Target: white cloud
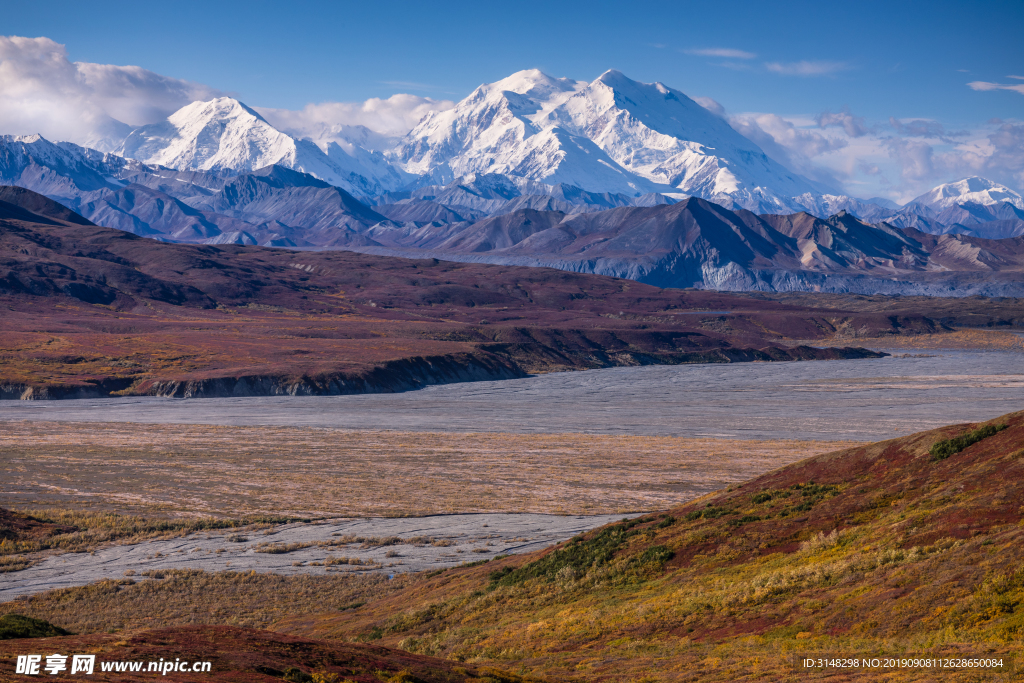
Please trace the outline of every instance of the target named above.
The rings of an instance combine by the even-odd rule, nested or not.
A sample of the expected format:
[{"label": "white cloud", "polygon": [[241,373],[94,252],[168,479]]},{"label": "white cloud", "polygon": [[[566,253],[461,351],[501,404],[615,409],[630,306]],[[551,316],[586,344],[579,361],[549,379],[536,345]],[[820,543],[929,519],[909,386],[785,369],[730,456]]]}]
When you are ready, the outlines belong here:
[{"label": "white cloud", "polygon": [[888,124],[869,122],[844,107],[838,112],[825,112],[816,116],[782,116],[772,113],[747,113],[728,116],[721,104],[710,98],[695,98],[701,105],[729,121],[733,128],[759,145],[770,157],[822,186],[863,198],[881,195],[903,204],[937,185],[971,175],[980,175],[1018,190],[1024,189],[1024,122],[993,120],[968,130],[950,131],[940,122],[922,118],[902,119],[890,118]]},{"label": "white cloud", "polygon": [[699,96],[692,98],[694,101],[707,110],[722,118],[726,118],[726,112],[724,106],[712,98]]},{"label": "white cloud", "polygon": [[823,112],[814,119],[820,128],[838,127],[842,128],[847,135],[851,137],[860,137],[866,135],[868,131],[863,117],[855,116],[851,113],[848,107],[844,107],[837,113],[833,113],[829,111]]},{"label": "white cloud", "polygon": [[944,125],[937,121],[925,119],[912,119],[900,120],[890,116],[889,124],[899,134],[908,137],[918,137],[941,140],[945,142],[951,142],[953,138],[962,137],[969,133],[965,131],[947,131]]},{"label": "white cloud", "polygon": [[41,134],[48,139],[65,140],[105,149],[111,149],[127,131],[127,127],[152,122],[197,99],[209,99],[223,93],[203,85],[160,75],[136,66],[114,66],[70,61],[64,46],[44,37],[32,38],[0,36],[0,132],[7,134]]},{"label": "white cloud", "polygon": [[894,164],[900,181],[893,186],[915,197],[935,185],[971,175],[981,175],[1016,189],[1024,189],[1024,124],[994,120],[984,128],[958,133],[966,139],[955,142],[947,137],[936,143],[924,140],[893,137],[880,139]]},{"label": "white cloud", "polygon": [[733,128],[756,143],[771,157],[785,166],[817,183],[823,191],[835,192],[840,190],[842,184],[833,172],[822,166],[816,158],[842,150],[849,144],[844,140],[823,135],[815,131],[798,127],[793,121],[772,113],[747,113],[728,118]]},{"label": "white cloud", "polygon": [[[977,91],[1008,90],[1024,94],[1024,84],[1002,84],[980,81],[975,81],[967,84],[970,89]],[[1021,77],[1010,76],[1010,78],[1019,78]]]},{"label": "white cloud", "polygon": [[[197,100],[207,100],[227,94],[205,85],[164,76],[137,66],[121,66],[70,61],[65,46],[45,37],[35,38],[0,36],[0,134],[28,135],[38,133],[51,140],[65,140],[107,151],[116,147],[132,127],[160,121],[183,106]],[[405,134],[426,112],[453,107],[453,102],[398,93],[386,99],[374,98],[363,102],[310,104],[298,111],[255,108],[274,124],[304,136],[321,137],[332,128],[361,125],[385,136]]]},{"label": "white cloud", "polygon": [[889,156],[898,163],[901,177],[904,181],[912,184],[922,181],[929,181],[937,176],[936,171],[934,147],[930,144],[920,140],[910,140],[903,138],[887,138],[884,143],[889,152]]},{"label": "white cloud", "polygon": [[967,142],[959,145],[957,150],[950,155],[952,160],[980,175],[984,175],[1019,190],[1024,188],[1024,123],[997,121],[992,122],[993,128],[988,131],[983,141]]},{"label": "white cloud", "polygon": [[807,128],[816,124],[812,120],[785,118],[772,113],[745,113],[730,117],[722,104],[709,97],[693,97],[694,101],[709,111],[724,119],[738,132],[756,143],[769,157],[818,184],[823,191],[838,192],[842,184],[834,174],[813,159],[843,149],[848,143],[843,140],[823,135]]},{"label": "white cloud", "polygon": [[704,49],[689,49],[683,51],[685,54],[736,59],[753,59],[758,56],[754,53],[738,49],[724,48],[708,48]]},{"label": "white cloud", "polygon": [[798,61],[800,62],[785,63],[773,62],[765,63],[765,67],[772,72],[784,75],[811,76],[831,75],[852,68],[847,62],[827,61]]},{"label": "white cloud", "polygon": [[298,111],[280,109],[256,108],[271,124],[298,135],[319,139],[331,131],[347,126],[362,126],[385,136],[401,135],[411,130],[426,113],[453,108],[455,103],[448,100],[439,100],[407,94],[396,94],[386,99],[372,98],[363,102],[334,102],[310,104]]}]

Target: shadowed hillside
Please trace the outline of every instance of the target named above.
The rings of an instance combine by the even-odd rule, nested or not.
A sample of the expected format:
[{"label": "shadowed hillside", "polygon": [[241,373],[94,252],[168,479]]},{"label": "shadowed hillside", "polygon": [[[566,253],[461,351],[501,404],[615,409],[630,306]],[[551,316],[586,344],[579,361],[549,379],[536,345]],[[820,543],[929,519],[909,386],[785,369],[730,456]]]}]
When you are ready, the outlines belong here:
[{"label": "shadowed hillside", "polygon": [[632,365],[878,357],[876,353],[850,347],[852,338],[944,332],[958,325],[1009,327],[1024,325],[1018,300],[834,297],[819,305],[810,294],[794,299],[690,290],[668,290],[621,279],[538,268],[457,263],[338,252],[304,252],[258,247],[166,244],[94,225],[42,196],[15,187],[0,202],[0,305],[6,306],[0,348],[0,398],[63,398],[120,395],[200,396],[357,393],[401,391],[438,383],[523,377],[527,373]]},{"label": "shadowed hillside", "polygon": [[[95,670],[88,680],[119,682],[154,680],[182,683],[199,680],[238,683],[285,681],[295,683],[500,683],[543,683],[535,678],[523,677],[493,668],[461,664],[370,645],[315,641],[266,631],[221,626],[169,628],[139,633],[127,638],[116,635],[67,636],[39,640],[32,638],[4,642],[4,671],[0,673],[0,680],[24,680],[25,676],[9,676],[16,655],[39,653],[41,646],[57,652],[92,653],[96,655]],[[104,673],[100,669],[103,662],[142,662],[143,666],[162,661],[211,662],[210,673]]]}]

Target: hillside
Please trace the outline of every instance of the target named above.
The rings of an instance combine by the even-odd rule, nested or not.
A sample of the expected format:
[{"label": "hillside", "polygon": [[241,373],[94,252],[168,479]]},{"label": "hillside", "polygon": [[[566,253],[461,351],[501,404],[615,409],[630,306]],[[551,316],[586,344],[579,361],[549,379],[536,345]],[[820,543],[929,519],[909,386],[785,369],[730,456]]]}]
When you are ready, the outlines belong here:
[{"label": "hillside", "polygon": [[[167,244],[94,225],[35,193],[13,190],[4,195],[25,205],[0,204],[0,296],[5,307],[0,396],[7,398],[77,397],[125,394],[188,396],[275,394],[329,394],[408,390],[432,383],[522,377],[527,373],[631,365],[878,357],[855,347],[854,338],[942,332],[959,326],[1020,327],[1022,308],[1017,300],[943,300],[832,297],[827,303],[705,291],[661,289],[627,280],[548,269],[395,258],[345,252],[300,252],[259,247]],[[25,213],[35,201],[43,213]]]},{"label": "hillside", "polygon": [[371,645],[316,641],[265,631],[224,626],[194,626],[161,629],[134,634],[127,638],[117,635],[95,635],[9,640],[4,642],[4,668],[0,680],[24,680],[23,676],[9,677],[8,671],[14,671],[14,658],[21,654],[37,654],[42,644],[49,651],[79,653],[88,652],[97,655],[94,671],[88,680],[124,682],[157,678],[172,683],[183,683],[198,680],[195,674],[170,671],[163,673],[130,674],[100,671],[103,663],[142,662],[145,668],[152,662],[211,662],[210,672],[198,674],[202,680],[223,683],[238,683],[286,681],[316,683],[348,681],[352,683],[525,683],[536,681],[490,667],[465,665]]},{"label": "hillside", "polygon": [[[872,357],[877,354],[856,349],[790,348],[785,339],[823,337],[847,320],[782,304],[732,300],[715,293],[677,293],[620,280],[541,269],[471,265],[377,257],[343,252],[300,253],[256,247],[164,244],[119,231],[36,215],[30,223],[23,208],[7,203],[0,211],[0,289],[6,308],[0,397],[28,398],[104,396],[116,393],[192,396],[272,394],[329,394],[403,390],[440,382],[520,377],[529,372],[658,363]],[[896,316],[855,314],[855,326],[878,333],[945,330],[947,326],[917,314]],[[52,215],[57,205],[29,192],[5,194],[43,202]],[[729,321],[703,312],[728,310]]]},{"label": "hillside", "polygon": [[995,240],[959,234],[932,235],[915,229],[863,222],[845,210],[824,220],[806,213],[757,215],[742,209],[732,211],[714,203],[693,197],[671,205],[625,206],[585,213],[523,208],[500,215],[443,227],[431,225],[376,225],[364,232],[371,243],[349,247],[370,253],[434,257],[461,261],[541,266],[627,278],[661,287],[692,287],[731,291],[797,291],[944,296],[1020,296],[1024,291],[1024,236]]},{"label": "hillside", "polygon": [[[285,619],[276,629],[317,638],[363,639],[450,659],[521,666],[531,672],[591,681],[672,681],[798,680],[792,661],[796,655],[873,656],[912,654],[1020,656],[1024,589],[1019,553],[1024,536],[1024,411],[979,424],[958,425],[811,458],[673,509],[599,529],[543,552],[425,576],[399,592],[348,611]],[[902,680],[935,680],[935,671],[901,671]],[[947,441],[966,434],[981,438],[977,441],[950,445]],[[850,672],[829,680],[853,680]]]}]

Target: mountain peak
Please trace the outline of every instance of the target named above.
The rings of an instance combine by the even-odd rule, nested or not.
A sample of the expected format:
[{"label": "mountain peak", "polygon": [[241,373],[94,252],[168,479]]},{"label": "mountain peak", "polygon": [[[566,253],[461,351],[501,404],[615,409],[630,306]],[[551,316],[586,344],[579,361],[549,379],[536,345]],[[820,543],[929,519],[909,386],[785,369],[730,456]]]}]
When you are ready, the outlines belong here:
[{"label": "mountain peak", "polygon": [[979,176],[969,176],[956,181],[939,185],[914,199],[912,203],[926,206],[940,211],[951,206],[969,203],[990,206],[1005,202],[1024,210],[1024,197],[1003,185]]},{"label": "mountain peak", "polygon": [[[603,84],[612,89],[618,91],[628,91],[640,89],[647,89],[655,91],[664,96],[669,95],[673,93],[672,89],[659,82],[650,83],[646,83],[634,80],[630,78],[620,71],[611,68],[599,76],[594,82]],[[672,99],[671,96],[666,99]]]},{"label": "mountain peak", "polygon": [[621,72],[615,69],[608,69],[595,80],[612,86],[616,83],[623,82],[636,83],[633,80],[628,78]]},{"label": "mountain peak", "polygon": [[229,97],[222,97],[207,101],[196,101],[183,107],[171,115],[168,119],[172,124],[179,126],[186,125],[191,121],[216,119],[220,120],[244,118],[270,126],[262,116],[239,100]]},{"label": "mountain peak", "polygon": [[371,196],[381,191],[380,181],[373,179],[373,171],[336,145],[328,149],[329,155],[309,139],[297,139],[277,129],[256,111],[234,98],[222,97],[207,101],[196,101],[176,111],[163,122],[137,128],[125,139],[118,151],[123,156],[180,170],[227,170],[244,173],[275,165],[311,175],[352,194]]},{"label": "mountain peak", "polygon": [[530,69],[517,72],[503,79],[480,87],[492,92],[510,92],[527,96],[531,99],[545,101],[563,94],[572,94],[587,83],[566,78],[554,78],[537,69]]},{"label": "mountain peak", "polygon": [[639,83],[613,68],[590,83],[553,77],[535,69],[518,72],[504,79],[481,86],[451,109],[426,116],[389,156],[411,173],[436,175],[447,179],[477,173],[495,173],[551,185],[568,184],[594,192],[622,193],[631,196],[648,193],[697,195],[715,201],[736,191],[744,194],[736,201],[749,209],[766,210],[790,206],[787,199],[812,189],[811,184],[773,161],[755,144],[682,93],[660,84]]}]

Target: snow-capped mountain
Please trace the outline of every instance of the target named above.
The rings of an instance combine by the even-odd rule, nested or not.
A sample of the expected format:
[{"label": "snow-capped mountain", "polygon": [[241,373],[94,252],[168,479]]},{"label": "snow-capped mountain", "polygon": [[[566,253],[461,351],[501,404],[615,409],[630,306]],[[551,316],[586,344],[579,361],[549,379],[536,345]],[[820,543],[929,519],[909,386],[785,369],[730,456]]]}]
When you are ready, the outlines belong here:
[{"label": "snow-capped mountain", "polygon": [[379,156],[362,149],[353,156],[335,142],[324,150],[308,139],[297,139],[276,129],[259,114],[234,98],[223,97],[206,102],[194,102],[180,109],[162,122],[141,127],[132,131],[116,151],[120,155],[147,163],[182,170],[230,170],[236,172],[251,171],[275,164],[313,175],[324,181],[360,196],[372,196],[397,187],[403,180],[402,176]]},{"label": "snow-capped mountain", "polygon": [[[270,202],[256,202],[241,215],[232,203],[209,204],[233,179],[273,165],[309,175],[379,208],[379,214],[396,223],[453,224],[526,209],[578,214],[618,207],[670,204],[695,196],[733,210],[744,208],[760,214],[806,212],[823,219],[846,211],[864,220],[936,234],[958,233],[990,238],[1024,235],[1024,197],[1004,186],[978,176],[938,186],[901,208],[879,199],[863,200],[825,191],[775,161],[723,119],[680,92],[659,83],[641,83],[609,70],[592,82],[552,77],[533,69],[479,87],[450,110],[430,112],[404,137],[391,137],[362,126],[323,123],[289,130],[289,118],[269,118],[231,97],[191,103],[161,122],[132,130],[113,154],[32,136],[0,139],[0,180],[33,189],[116,226],[145,235],[154,230],[175,239],[211,239],[241,231],[275,244],[285,237],[302,246],[294,220],[313,215],[301,203],[318,197],[307,181],[276,179],[275,196],[286,197],[288,212],[269,211]],[[188,218],[186,234],[170,228],[178,216],[190,216],[198,210],[206,218]]]},{"label": "snow-capped mountain", "polygon": [[261,244],[267,246],[334,246],[365,241],[358,234],[385,219],[344,190],[305,174],[276,165],[245,173],[230,171],[180,171],[96,151],[65,142],[55,143],[36,136],[0,136],[0,185],[13,185],[41,193],[69,207],[98,224],[162,240],[211,243]]},{"label": "snow-capped mountain", "polygon": [[660,84],[639,83],[610,70],[591,83],[555,78],[534,70],[520,72],[495,83],[482,85],[451,110],[429,113],[388,155],[406,171],[431,178],[432,184],[476,173],[501,174],[551,184],[567,184],[590,191],[637,195],[654,192],[701,196],[725,205],[760,211],[794,210],[801,207],[791,198],[804,193],[816,193],[812,183],[784,168],[725,122],[682,93]]},{"label": "snow-capped mountain", "polygon": [[[116,152],[149,164],[177,169],[245,173],[273,164],[307,173],[375,204],[391,203],[381,196],[421,188],[474,184],[476,177],[504,178],[523,196],[541,197],[523,201],[540,206],[560,188],[573,188],[583,193],[680,199],[695,195],[732,209],[743,208],[759,213],[786,213],[803,210],[823,218],[845,210],[870,221],[894,219],[899,225],[937,231],[960,220],[962,211],[937,219],[942,203],[991,205],[1008,199],[1016,209],[1024,203],[1018,194],[978,177],[944,185],[919,198],[914,208],[902,211],[883,202],[830,194],[767,156],[762,149],[719,117],[678,91],[659,83],[640,83],[612,70],[589,83],[528,70],[479,87],[450,110],[430,112],[405,137],[393,138],[360,126],[333,124],[294,133],[273,125],[258,112],[228,97],[187,105],[162,122],[133,130]],[[415,210],[416,216],[443,215],[444,210]],[[466,206],[441,202],[461,216]]]},{"label": "snow-capped mountain", "polygon": [[810,214],[820,218],[827,218],[844,211],[853,214],[866,221],[877,221],[884,220],[894,215],[899,207],[889,202],[891,206],[881,203],[886,200],[862,200],[844,195],[804,193],[793,198],[800,205]]},{"label": "snow-capped mountain", "polygon": [[899,227],[909,227],[933,234],[966,234],[993,239],[1024,235],[1024,198],[1018,193],[1000,184],[985,178],[974,176],[940,185],[917,197],[884,220]]},{"label": "snow-capped mountain", "polygon": [[65,204],[72,205],[83,192],[122,187],[127,183],[120,178],[146,168],[143,164],[114,154],[104,153],[67,142],[54,143],[38,135],[21,136],[3,135],[0,139],[0,183],[25,187],[46,195]]},{"label": "snow-capped mountain", "polygon": [[936,211],[941,211],[952,206],[970,203],[985,206],[991,206],[1006,202],[1024,211],[1024,197],[1003,185],[982,177],[972,176],[953,182],[940,185],[917,197],[910,203],[928,207]]}]

